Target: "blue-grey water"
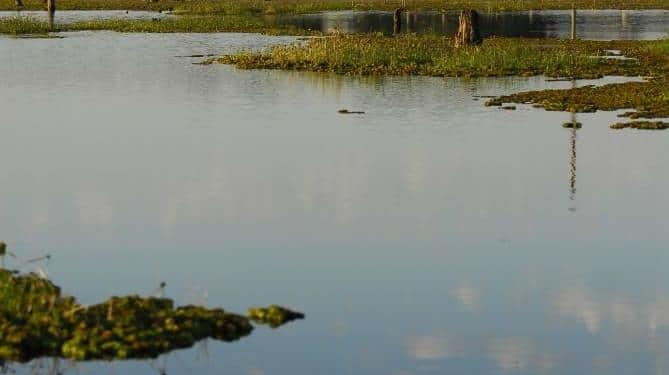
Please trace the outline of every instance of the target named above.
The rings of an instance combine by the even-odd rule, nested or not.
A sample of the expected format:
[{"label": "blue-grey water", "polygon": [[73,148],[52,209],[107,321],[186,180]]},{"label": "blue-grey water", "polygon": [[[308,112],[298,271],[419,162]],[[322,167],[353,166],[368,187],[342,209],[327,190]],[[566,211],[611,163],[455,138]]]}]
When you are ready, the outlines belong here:
[{"label": "blue-grey water", "polygon": [[[168,295],[180,303],[202,303],[241,312],[250,306],[277,303],[305,312],[308,318],[274,330],[259,326],[252,335],[236,343],[209,342],[150,361],[72,363],[46,360],[23,365],[10,364],[8,371],[45,373],[55,366],[71,374],[291,374],[669,374],[669,259],[666,214],[669,210],[669,133],[609,129],[617,113],[577,114],[584,128],[576,132],[561,128],[571,115],[519,106],[515,112],[485,107],[480,96],[551,87],[569,87],[571,82],[547,82],[541,77],[467,80],[419,77],[365,78],[277,71],[239,71],[229,66],[192,64],[200,59],[175,56],[224,53],[293,40],[249,34],[132,34],[87,32],[66,34],[64,39],[0,39],[0,236],[20,258],[9,264],[30,271],[21,261],[50,252],[49,277],[87,304],[115,294],[148,293],[165,280]],[[340,115],[340,108],[366,111],[366,115]]]}]

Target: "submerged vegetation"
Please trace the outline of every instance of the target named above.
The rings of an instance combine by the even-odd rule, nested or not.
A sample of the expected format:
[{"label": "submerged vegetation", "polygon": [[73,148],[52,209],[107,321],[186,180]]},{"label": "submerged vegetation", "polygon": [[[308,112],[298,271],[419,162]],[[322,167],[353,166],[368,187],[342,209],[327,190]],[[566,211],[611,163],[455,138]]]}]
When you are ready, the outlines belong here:
[{"label": "submerged vegetation", "polygon": [[[166,0],[153,1],[139,0],[58,0],[58,8],[62,10],[164,10],[169,9],[196,14],[208,14],[212,13],[233,14],[253,13],[258,14],[304,13],[323,11],[354,10],[392,10],[402,5],[411,10],[457,10],[465,8],[472,8],[484,11],[508,11],[538,9],[569,9],[574,4],[581,9],[669,9],[666,0],[447,0],[410,0],[403,2],[399,0],[236,0],[232,1],[220,0],[202,0],[188,1]],[[39,10],[44,8],[44,3],[40,0],[28,0],[23,2],[25,10]],[[15,10],[16,6],[14,0],[0,0],[0,10]]]},{"label": "submerged vegetation", "polygon": [[[199,306],[174,307],[172,300],[165,298],[146,298],[138,296],[114,297],[97,305],[85,306],[78,303],[75,298],[62,295],[60,288],[49,281],[34,274],[20,275],[13,271],[0,269],[0,360],[25,361],[44,356],[69,358],[75,360],[151,358],[178,348],[188,348],[201,339],[211,338],[224,341],[234,341],[250,334],[253,329],[249,318],[219,309],[209,309]],[[267,311],[264,317],[274,328],[304,315],[273,305],[266,309],[252,309],[252,311]],[[254,313],[250,318],[257,320],[258,316]]]}]

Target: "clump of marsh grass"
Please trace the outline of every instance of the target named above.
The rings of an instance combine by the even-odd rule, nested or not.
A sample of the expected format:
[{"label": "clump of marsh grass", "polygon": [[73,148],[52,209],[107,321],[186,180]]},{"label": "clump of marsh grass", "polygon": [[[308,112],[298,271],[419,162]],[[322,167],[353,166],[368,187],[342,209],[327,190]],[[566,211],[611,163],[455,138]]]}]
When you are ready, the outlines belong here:
[{"label": "clump of marsh grass", "polygon": [[16,16],[14,17],[0,19],[0,34],[5,34],[17,36],[26,35],[46,35],[53,30],[52,29],[48,22],[38,20],[32,17],[26,17]]}]

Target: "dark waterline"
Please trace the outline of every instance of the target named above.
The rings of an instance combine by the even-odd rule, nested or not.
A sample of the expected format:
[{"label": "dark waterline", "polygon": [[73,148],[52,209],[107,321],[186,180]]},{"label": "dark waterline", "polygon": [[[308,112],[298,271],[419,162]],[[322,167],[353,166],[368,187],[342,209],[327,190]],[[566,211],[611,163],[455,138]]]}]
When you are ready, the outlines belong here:
[{"label": "dark waterline", "polygon": [[[663,10],[638,11],[626,10],[584,10],[578,12],[576,17],[577,33],[580,38],[600,40],[619,39],[659,39],[667,36],[669,25],[669,11]],[[525,11],[517,12],[480,13],[480,22],[484,36],[535,37],[569,37],[571,30],[571,11]],[[388,35],[393,33],[393,14],[389,12],[374,11],[366,12],[344,11],[302,15],[288,15],[267,17],[268,22],[284,26],[289,25],[304,29],[309,29],[327,32],[338,30],[349,33],[381,32]],[[458,12],[412,12],[404,14],[404,32],[427,33],[435,33],[443,35],[453,35],[457,29],[458,21]]]}]

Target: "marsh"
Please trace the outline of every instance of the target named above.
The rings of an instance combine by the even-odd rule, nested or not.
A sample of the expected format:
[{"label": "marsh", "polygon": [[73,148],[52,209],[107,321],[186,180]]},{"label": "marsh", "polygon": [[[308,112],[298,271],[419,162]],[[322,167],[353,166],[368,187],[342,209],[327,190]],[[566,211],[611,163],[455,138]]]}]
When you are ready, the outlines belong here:
[{"label": "marsh", "polygon": [[[669,132],[610,128],[625,110],[570,113],[517,104],[513,112],[485,106],[485,99],[527,91],[642,81],[643,77],[610,77],[558,82],[543,76],[458,78],[415,76],[365,76],[277,70],[242,70],[226,64],[201,65],[204,55],[220,56],[302,42],[296,37],[238,33],[123,33],[108,31],[57,32],[58,39],[20,39],[0,35],[0,227],[9,251],[24,260],[52,253],[48,277],[88,306],[118,295],[152,290],[165,280],[167,296],[180,305],[223,306],[233,312],[277,302],[304,312],[309,318],[278,330],[258,329],[237,343],[210,341],[148,361],[60,362],[47,358],[24,364],[0,362],[0,368],[22,374],[57,370],[67,373],[272,374],[613,373],[655,374],[666,371],[669,315],[668,234],[664,221],[669,208],[667,167]],[[30,272],[30,266],[8,257],[4,264]],[[339,115],[339,109],[365,111],[364,115]],[[581,129],[563,129],[565,122],[581,123]],[[645,31],[630,34],[642,40]]]}]

